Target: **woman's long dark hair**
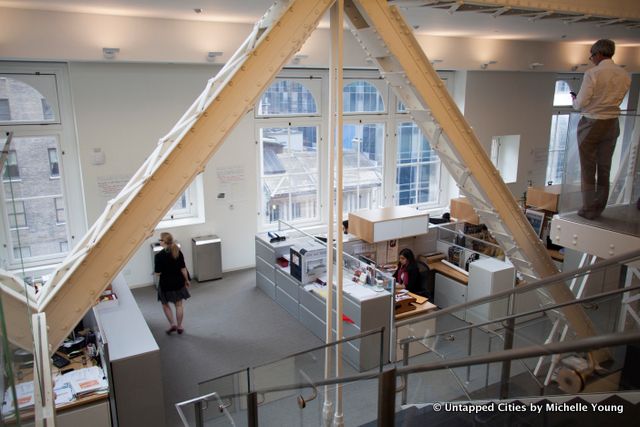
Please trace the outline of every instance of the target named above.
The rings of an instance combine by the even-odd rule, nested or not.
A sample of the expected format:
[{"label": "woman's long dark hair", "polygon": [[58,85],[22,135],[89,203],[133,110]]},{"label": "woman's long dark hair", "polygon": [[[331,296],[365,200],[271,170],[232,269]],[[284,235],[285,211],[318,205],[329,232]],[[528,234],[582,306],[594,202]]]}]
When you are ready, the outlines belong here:
[{"label": "woman's long dark hair", "polygon": [[[407,267],[416,263],[415,257],[414,254],[411,249],[407,248],[403,248],[399,253],[399,256],[404,256],[407,260]],[[399,269],[401,265],[399,261],[398,260],[398,267]]]}]

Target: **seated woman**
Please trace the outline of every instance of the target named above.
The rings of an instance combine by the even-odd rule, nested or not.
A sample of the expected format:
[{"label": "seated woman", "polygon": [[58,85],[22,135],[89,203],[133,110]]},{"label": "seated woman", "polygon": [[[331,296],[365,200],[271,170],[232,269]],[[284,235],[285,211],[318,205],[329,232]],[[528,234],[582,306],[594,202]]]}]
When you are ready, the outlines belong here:
[{"label": "seated woman", "polygon": [[399,260],[396,272],[393,275],[396,281],[396,288],[404,288],[413,293],[422,294],[420,274],[417,262],[413,253],[409,248],[403,248],[399,254]]}]

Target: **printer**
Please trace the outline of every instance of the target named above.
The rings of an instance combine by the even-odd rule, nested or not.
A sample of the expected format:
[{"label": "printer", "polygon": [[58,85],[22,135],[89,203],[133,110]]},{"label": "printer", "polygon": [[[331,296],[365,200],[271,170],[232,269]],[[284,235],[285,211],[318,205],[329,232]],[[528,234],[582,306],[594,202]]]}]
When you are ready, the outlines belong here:
[{"label": "printer", "polygon": [[326,247],[316,242],[307,242],[304,246],[295,245],[290,248],[290,274],[303,284],[311,283],[326,272]]}]

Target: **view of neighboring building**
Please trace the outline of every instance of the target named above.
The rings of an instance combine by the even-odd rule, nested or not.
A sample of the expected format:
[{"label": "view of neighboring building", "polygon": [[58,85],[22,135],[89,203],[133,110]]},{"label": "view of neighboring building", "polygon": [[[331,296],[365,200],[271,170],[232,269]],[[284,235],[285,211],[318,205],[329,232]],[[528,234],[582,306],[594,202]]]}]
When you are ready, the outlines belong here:
[{"label": "view of neighboring building", "polygon": [[[10,237],[9,264],[20,265],[56,255],[61,256],[69,250],[59,148],[57,136],[52,134],[27,135],[34,132],[21,132],[13,137],[2,175],[3,224]],[[53,123],[57,120],[49,100],[29,84],[14,78],[0,76],[0,123],[16,125],[28,125]]]}]

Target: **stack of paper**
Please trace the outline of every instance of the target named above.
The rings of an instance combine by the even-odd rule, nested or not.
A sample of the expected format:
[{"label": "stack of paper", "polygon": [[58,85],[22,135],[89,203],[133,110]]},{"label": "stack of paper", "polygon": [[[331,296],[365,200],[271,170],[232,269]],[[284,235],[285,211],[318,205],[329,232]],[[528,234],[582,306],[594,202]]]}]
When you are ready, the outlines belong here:
[{"label": "stack of paper", "polygon": [[[15,388],[18,405],[17,406],[19,410],[29,408],[34,406],[34,388],[33,381],[30,381],[16,384]],[[2,409],[2,414],[7,415],[14,413],[15,405],[14,404],[13,393],[10,387],[5,392]]]},{"label": "stack of paper", "polygon": [[109,390],[108,389],[108,384],[103,371],[100,367],[94,366],[69,372],[57,378],[55,388],[64,389],[64,384],[68,384],[72,393],[77,398],[91,393]]}]

